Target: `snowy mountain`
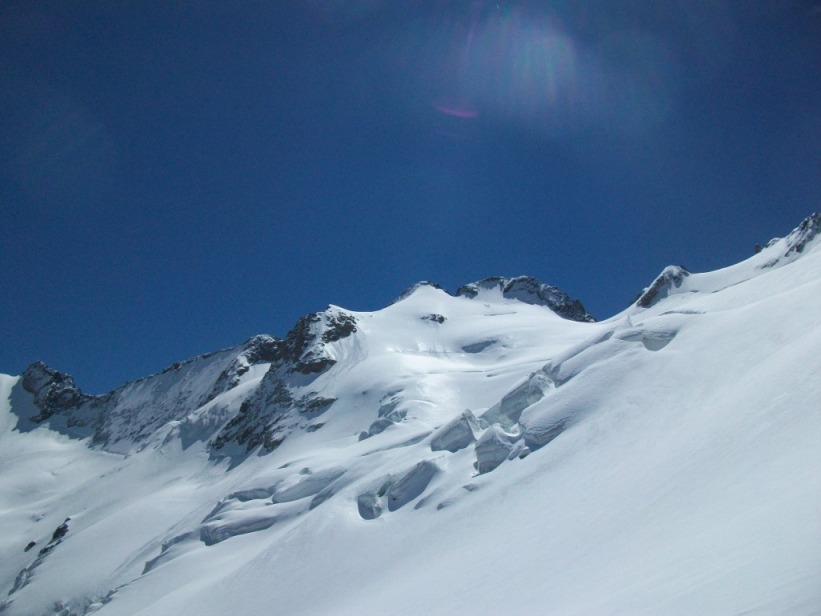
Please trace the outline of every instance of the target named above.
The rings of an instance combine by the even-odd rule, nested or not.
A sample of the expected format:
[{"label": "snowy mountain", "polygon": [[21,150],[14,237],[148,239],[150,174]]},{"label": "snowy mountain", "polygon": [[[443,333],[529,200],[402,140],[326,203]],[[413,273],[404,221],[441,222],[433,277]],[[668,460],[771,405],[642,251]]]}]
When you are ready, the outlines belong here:
[{"label": "snowy mountain", "polygon": [[821,341],[821,215],[812,215],[785,238],[773,240],[744,262],[714,272],[696,273],[669,266],[621,313],[597,323],[577,300],[532,278],[490,278],[461,287],[453,296],[431,282],[414,285],[389,307],[368,314],[335,307],[303,317],[282,340],[262,334],[236,347],[197,357],[98,397],[82,393],[67,375],[37,362],[18,377],[0,375],[0,612],[9,615],[72,614],[454,614],[818,614],[821,598],[821,362],[817,350]]}]

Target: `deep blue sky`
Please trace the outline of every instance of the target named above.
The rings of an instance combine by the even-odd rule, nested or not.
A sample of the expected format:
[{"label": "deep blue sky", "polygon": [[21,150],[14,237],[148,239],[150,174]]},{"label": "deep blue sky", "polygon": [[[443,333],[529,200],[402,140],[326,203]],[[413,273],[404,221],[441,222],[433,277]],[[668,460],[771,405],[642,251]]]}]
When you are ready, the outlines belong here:
[{"label": "deep blue sky", "polygon": [[451,289],[485,276],[529,274],[567,290],[600,319],[620,311],[666,264],[681,263],[698,272],[718,268],[750,256],[755,244],[786,233],[821,205],[821,5],[811,0],[448,1],[384,0],[282,0],[274,2],[46,2],[5,0],[0,12],[0,372],[16,374],[37,358],[74,375],[80,387],[97,394],[191,356],[239,343],[257,332],[283,336],[298,317],[332,303],[356,310],[378,310],[416,280],[432,279]]}]

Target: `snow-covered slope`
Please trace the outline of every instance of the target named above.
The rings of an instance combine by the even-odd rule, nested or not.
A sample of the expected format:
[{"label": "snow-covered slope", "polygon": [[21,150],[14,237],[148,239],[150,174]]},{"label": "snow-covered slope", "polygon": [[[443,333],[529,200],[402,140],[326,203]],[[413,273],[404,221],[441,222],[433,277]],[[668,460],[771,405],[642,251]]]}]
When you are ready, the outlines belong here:
[{"label": "snow-covered slope", "polygon": [[817,614],[821,603],[821,363],[821,247],[817,214],[742,263],[709,274],[668,267],[624,312],[598,323],[561,291],[528,278],[492,278],[465,286],[454,296],[427,282],[414,286],[390,307],[368,314],[335,307],[304,317],[283,340],[261,336],[92,398],[75,389],[69,377],[37,363],[19,377],[0,376],[0,608],[2,614],[451,614]]}]

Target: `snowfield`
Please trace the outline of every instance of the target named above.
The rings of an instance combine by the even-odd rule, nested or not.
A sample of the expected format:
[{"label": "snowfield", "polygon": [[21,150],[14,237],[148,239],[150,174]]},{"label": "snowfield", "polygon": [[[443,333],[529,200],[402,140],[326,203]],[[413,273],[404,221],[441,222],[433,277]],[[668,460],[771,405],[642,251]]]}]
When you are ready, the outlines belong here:
[{"label": "snowfield", "polygon": [[234,348],[190,360],[97,398],[80,393],[66,376],[37,363],[19,377],[0,375],[0,614],[21,615],[425,614],[821,614],[821,359],[821,217],[815,215],[741,264],[705,274],[667,267],[632,306],[603,322],[589,322],[583,309],[554,289],[527,279],[486,279],[453,296],[431,284],[419,284],[391,306],[369,314],[333,307],[303,319],[283,341],[262,335]]}]

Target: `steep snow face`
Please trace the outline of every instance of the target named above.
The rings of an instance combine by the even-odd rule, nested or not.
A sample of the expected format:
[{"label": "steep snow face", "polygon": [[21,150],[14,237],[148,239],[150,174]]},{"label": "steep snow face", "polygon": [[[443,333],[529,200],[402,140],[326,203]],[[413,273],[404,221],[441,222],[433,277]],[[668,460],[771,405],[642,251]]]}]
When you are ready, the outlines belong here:
[{"label": "steep snow face", "polygon": [[0,612],[11,614],[215,614],[271,611],[292,614],[544,613],[571,614],[814,613],[821,601],[818,506],[821,501],[821,416],[818,412],[821,328],[815,308],[821,295],[821,259],[815,216],[739,265],[704,274],[668,267],[632,307],[599,324],[564,318],[533,297],[528,279],[487,279],[454,296],[431,284],[417,285],[391,306],[369,314],[333,307],[302,319],[283,341],[268,337],[186,363],[95,399],[76,391],[69,378],[38,365],[22,379],[0,376]]}]

